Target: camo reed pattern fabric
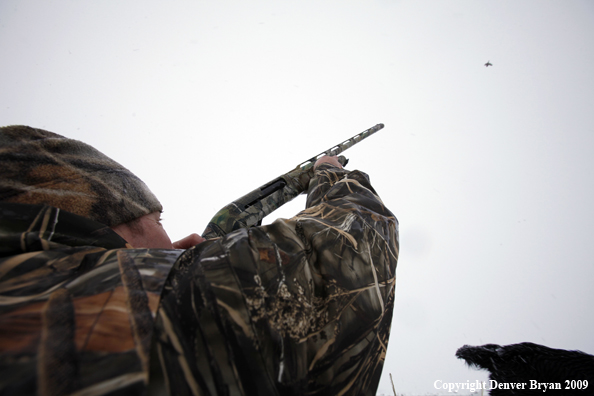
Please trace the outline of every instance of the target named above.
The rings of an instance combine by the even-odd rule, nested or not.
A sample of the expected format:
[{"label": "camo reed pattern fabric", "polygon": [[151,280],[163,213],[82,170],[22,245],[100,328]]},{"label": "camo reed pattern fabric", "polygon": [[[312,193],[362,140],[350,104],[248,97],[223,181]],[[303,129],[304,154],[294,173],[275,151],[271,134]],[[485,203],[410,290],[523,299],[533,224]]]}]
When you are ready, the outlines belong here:
[{"label": "camo reed pattern fabric", "polygon": [[87,144],[47,131],[20,125],[0,127],[0,202],[6,202],[32,204],[46,204],[89,218],[110,226],[125,223],[150,213],[162,210],[162,206],[155,196],[139,178],[123,166]]},{"label": "camo reed pattern fabric", "polygon": [[184,252],[180,250],[127,249],[124,241],[104,225],[51,207],[0,203],[0,395],[145,395],[147,390],[151,336],[171,395],[375,395],[385,356],[393,310],[398,243],[398,222],[377,196],[364,173],[321,165],[311,181],[306,210],[289,220],[279,220],[271,225],[239,230],[221,238],[210,240]]},{"label": "camo reed pattern fabric", "polygon": [[0,395],[98,395],[111,394],[141,395],[146,391],[150,348],[154,320],[163,286],[169,272],[182,251],[172,250],[123,249],[127,244],[108,227],[89,219],[48,206],[0,203]]},{"label": "camo reed pattern fabric", "polygon": [[395,275],[398,253],[398,223],[373,190],[366,175],[357,171],[350,172],[322,164],[311,181],[306,210],[289,220],[278,220],[271,225],[239,230],[215,241],[208,241],[185,252],[180,258],[164,290],[156,324],[157,349],[171,394],[178,395],[375,395],[386,352],[394,303]]}]

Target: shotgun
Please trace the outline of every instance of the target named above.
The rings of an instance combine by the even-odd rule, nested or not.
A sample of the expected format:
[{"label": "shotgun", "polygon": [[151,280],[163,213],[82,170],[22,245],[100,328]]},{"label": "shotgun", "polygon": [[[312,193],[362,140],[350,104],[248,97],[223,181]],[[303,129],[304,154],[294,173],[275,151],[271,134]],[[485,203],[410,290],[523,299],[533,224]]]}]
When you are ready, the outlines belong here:
[{"label": "shotgun", "polygon": [[[284,174],[227,205],[217,212],[208,224],[202,236],[207,239],[221,237],[237,229],[260,225],[263,218],[307,190],[310,180],[314,174],[313,167],[317,159],[325,155],[336,156],[384,127],[384,124],[378,124],[339,144],[301,163],[289,172]],[[342,166],[346,165],[348,161],[344,156],[339,156],[338,159]]]}]

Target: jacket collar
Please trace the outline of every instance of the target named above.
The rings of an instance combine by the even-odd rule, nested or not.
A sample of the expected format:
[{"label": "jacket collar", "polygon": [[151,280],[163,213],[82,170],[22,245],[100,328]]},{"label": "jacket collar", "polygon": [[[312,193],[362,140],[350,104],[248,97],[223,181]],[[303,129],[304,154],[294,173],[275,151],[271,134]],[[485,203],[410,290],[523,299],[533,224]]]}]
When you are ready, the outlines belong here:
[{"label": "jacket collar", "polygon": [[12,255],[43,250],[50,250],[67,247],[78,247],[87,246],[102,247],[106,249],[126,248],[126,241],[106,225],[87,218],[46,205],[35,205],[12,203],[0,203],[0,257],[12,256]]}]

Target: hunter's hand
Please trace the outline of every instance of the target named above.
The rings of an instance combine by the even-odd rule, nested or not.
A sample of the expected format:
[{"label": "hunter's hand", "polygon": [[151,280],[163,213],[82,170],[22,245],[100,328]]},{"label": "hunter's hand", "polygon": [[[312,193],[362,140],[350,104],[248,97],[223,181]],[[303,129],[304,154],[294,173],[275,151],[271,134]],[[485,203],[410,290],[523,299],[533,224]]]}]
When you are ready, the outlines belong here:
[{"label": "hunter's hand", "polygon": [[342,168],[342,166],[338,160],[338,156],[332,156],[324,155],[317,160],[314,165],[314,171],[317,167],[317,166],[323,163],[328,163],[337,167]]},{"label": "hunter's hand", "polygon": [[205,239],[199,235],[195,233],[192,234],[180,240],[175,242],[172,244],[174,249],[188,249],[192,247],[205,241]]}]

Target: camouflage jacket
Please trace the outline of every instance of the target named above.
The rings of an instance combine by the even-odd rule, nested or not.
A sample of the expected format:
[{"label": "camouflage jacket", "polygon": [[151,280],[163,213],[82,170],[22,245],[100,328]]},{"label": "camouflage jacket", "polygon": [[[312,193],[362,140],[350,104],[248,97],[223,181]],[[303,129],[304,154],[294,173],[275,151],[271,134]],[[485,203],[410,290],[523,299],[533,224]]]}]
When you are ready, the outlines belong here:
[{"label": "camouflage jacket", "polygon": [[174,263],[183,251],[167,250],[127,249],[126,242],[108,227],[89,219],[48,206],[0,203],[0,395],[64,395],[68,394],[101,395],[125,389],[126,394],[143,394],[148,380],[148,359],[154,319],[164,283]]},{"label": "camouflage jacket", "polygon": [[187,250],[128,249],[122,239],[105,226],[54,208],[0,203],[0,395],[101,395],[146,394],[152,349],[170,395],[375,395],[387,347],[393,307],[398,246],[397,221],[378,198],[364,173],[321,165],[310,185],[306,209],[290,220],[279,219],[271,225],[242,229]]}]

